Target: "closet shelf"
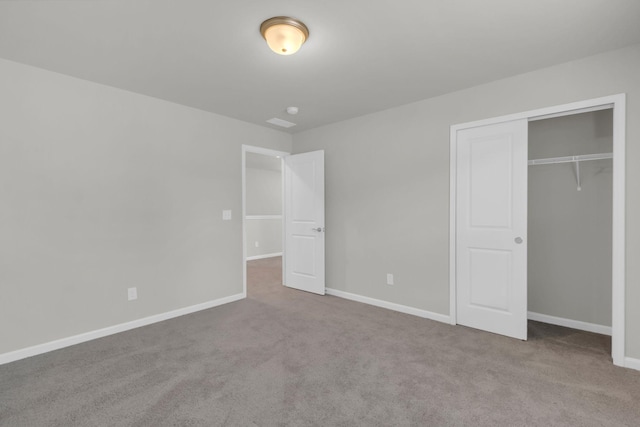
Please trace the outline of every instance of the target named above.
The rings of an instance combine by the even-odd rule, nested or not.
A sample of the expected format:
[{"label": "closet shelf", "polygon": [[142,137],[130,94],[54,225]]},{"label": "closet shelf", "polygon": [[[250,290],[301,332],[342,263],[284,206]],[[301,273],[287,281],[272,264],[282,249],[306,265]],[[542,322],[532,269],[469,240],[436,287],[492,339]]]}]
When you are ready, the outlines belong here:
[{"label": "closet shelf", "polygon": [[613,159],[613,153],[600,153],[598,154],[593,154],[570,156],[561,157],[538,159],[533,159],[528,161],[528,165],[556,164],[561,163],[566,163],[586,161],[594,160],[607,159]]},{"label": "closet shelf", "polygon": [[577,191],[581,191],[580,162],[587,161],[605,159],[613,159],[613,153],[600,153],[598,154],[592,154],[560,157],[540,159],[533,159],[528,161],[529,165],[557,164],[562,163],[574,163],[577,185]]}]

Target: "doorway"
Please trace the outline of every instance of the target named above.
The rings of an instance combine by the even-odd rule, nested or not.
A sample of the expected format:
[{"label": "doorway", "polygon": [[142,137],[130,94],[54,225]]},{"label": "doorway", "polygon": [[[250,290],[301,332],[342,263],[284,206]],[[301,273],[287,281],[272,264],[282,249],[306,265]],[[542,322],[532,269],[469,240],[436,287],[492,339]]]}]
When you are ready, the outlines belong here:
[{"label": "doorway", "polygon": [[[522,223],[521,202],[516,200],[521,192],[528,193],[526,181],[527,159],[519,154],[522,146],[527,147],[528,122],[608,109],[613,110],[612,121],[613,131],[611,161],[613,165],[612,180],[613,194],[612,199],[610,273],[612,356],[614,364],[624,367],[624,296],[625,282],[624,275],[625,255],[624,204],[625,174],[624,170],[625,126],[625,95],[606,97],[459,125],[451,126],[451,158],[450,295],[451,324],[457,324],[467,308],[472,307],[471,319],[473,323],[474,310],[489,319],[489,323],[502,328],[501,322],[527,324],[527,247],[531,242],[527,238],[527,231],[507,229],[513,224]],[[499,199],[487,189],[486,193],[509,209],[495,212],[495,205],[484,211],[483,194],[473,192],[480,188],[490,188],[490,184],[500,183],[497,166],[502,166],[502,178],[512,182],[512,172],[525,173],[525,182],[502,186],[504,193]],[[469,201],[478,202],[473,219],[487,231],[484,241],[498,242],[494,237],[504,235],[503,243],[510,242],[506,246],[487,249],[476,244],[463,242],[466,236],[476,236],[477,227],[463,213],[472,211],[463,205]],[[481,129],[488,144],[471,145],[470,141],[479,141],[474,129]],[[492,268],[487,267],[487,261],[502,268],[498,280],[492,280]],[[474,281],[480,284],[476,289],[465,290],[466,282]],[[464,176],[465,168],[474,170],[475,177]],[[582,175],[576,172],[577,191]],[[479,147],[465,153],[465,144],[470,147]],[[472,168],[469,158],[480,162]],[[465,190],[465,180],[474,184],[467,186],[473,190]],[[526,199],[524,200],[524,223],[526,224]],[[499,283],[503,288],[492,289],[493,283]],[[476,301],[464,298],[473,293]],[[498,217],[496,213],[507,212],[506,216]],[[479,329],[492,330],[480,324]],[[484,298],[488,289],[490,298]],[[495,218],[502,222],[493,224]]]},{"label": "doorway", "polygon": [[247,297],[247,262],[279,257],[282,271],[280,284],[291,288],[323,295],[326,288],[325,281],[324,164],[324,151],[320,150],[292,155],[285,152],[244,145],[242,152],[243,296]]},{"label": "doorway", "polygon": [[269,286],[276,284],[282,285],[283,271],[283,179],[283,157],[289,153],[245,145],[242,149],[243,223],[243,293],[246,298],[249,284],[253,290],[262,285]]}]

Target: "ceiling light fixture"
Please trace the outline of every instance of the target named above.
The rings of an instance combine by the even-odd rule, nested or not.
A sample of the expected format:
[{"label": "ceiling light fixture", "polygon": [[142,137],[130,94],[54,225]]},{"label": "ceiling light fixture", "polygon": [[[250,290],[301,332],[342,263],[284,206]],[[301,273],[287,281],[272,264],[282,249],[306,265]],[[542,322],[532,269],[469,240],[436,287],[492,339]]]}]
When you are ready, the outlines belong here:
[{"label": "ceiling light fixture", "polygon": [[302,45],[309,37],[309,31],[305,24],[300,21],[289,17],[279,16],[268,19],[261,24],[260,31],[270,48],[276,53],[282,55],[291,55],[298,51]]}]

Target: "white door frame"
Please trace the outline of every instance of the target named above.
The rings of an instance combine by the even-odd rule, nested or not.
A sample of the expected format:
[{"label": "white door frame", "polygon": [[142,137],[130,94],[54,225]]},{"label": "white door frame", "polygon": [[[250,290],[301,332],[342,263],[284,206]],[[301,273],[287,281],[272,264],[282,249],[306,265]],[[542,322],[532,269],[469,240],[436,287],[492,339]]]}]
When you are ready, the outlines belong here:
[{"label": "white door frame", "polygon": [[[279,151],[255,146],[245,145],[243,143],[242,148],[242,246],[243,290],[242,294],[245,299],[247,295],[247,259],[246,236],[246,153],[249,152],[275,157],[279,157],[283,166],[283,157],[290,155],[290,152]],[[284,281],[284,276],[285,260],[286,256],[284,244],[284,173],[282,173],[281,189],[282,193],[282,234],[283,256],[282,268],[283,272],[282,276]]]},{"label": "white door frame", "polygon": [[625,366],[625,293],[626,289],[625,266],[626,257],[625,238],[625,192],[626,98],[625,93],[582,101],[529,111],[477,121],[454,125],[450,129],[450,252],[449,256],[450,272],[450,323],[455,325],[457,321],[456,312],[456,220],[456,180],[457,170],[456,159],[458,130],[515,120],[526,119],[530,121],[575,114],[609,108],[613,108],[613,197],[612,228],[612,355],[613,363],[618,366]]}]

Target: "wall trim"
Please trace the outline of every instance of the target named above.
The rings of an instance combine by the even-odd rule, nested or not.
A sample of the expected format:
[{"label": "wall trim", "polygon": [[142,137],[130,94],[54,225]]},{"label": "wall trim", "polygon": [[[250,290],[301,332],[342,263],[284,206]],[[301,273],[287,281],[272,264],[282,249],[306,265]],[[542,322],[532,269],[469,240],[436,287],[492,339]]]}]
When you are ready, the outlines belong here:
[{"label": "wall trim", "polygon": [[211,308],[229,303],[245,298],[243,293],[234,295],[186,307],[155,315],[80,334],[25,348],[5,353],[0,355],[0,365],[60,349],[85,342],[141,327]]},{"label": "wall trim", "polygon": [[624,367],[640,371],[640,359],[633,358],[629,357],[625,357],[624,363]]},{"label": "wall trim", "polygon": [[246,215],[245,218],[247,220],[269,220],[280,219],[280,220],[284,217],[281,215]]},{"label": "wall trim", "polygon": [[375,306],[424,318],[440,322],[446,323],[450,322],[449,316],[399,304],[389,302],[351,293],[346,292],[330,288],[325,288],[326,294],[342,298]]},{"label": "wall trim", "polygon": [[272,253],[260,255],[252,256],[245,257],[247,261],[256,260],[262,259],[275,257],[282,256],[283,254],[283,252],[280,252],[276,253]]},{"label": "wall trim", "polygon": [[575,320],[537,313],[528,311],[528,319],[546,323],[570,328],[590,332],[611,336],[612,334],[612,328],[608,326],[596,324]]}]

